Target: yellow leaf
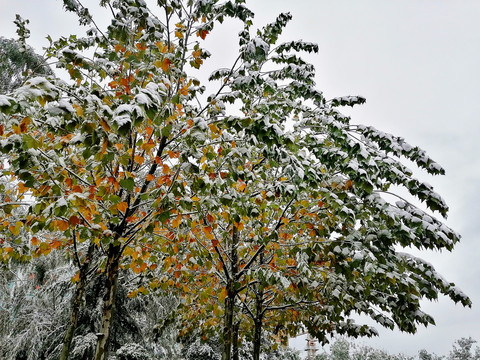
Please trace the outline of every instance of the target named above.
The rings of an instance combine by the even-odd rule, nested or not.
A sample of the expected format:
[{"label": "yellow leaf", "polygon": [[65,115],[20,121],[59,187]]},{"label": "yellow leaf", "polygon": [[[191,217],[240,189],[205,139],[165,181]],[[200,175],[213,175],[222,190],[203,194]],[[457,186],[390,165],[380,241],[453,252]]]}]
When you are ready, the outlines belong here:
[{"label": "yellow leaf", "polygon": [[83,108],[79,105],[77,104],[73,104],[73,106],[75,109],[78,116],[82,117],[83,115]]},{"label": "yellow leaf", "polygon": [[176,218],[172,221],[172,227],[176,228],[180,225],[181,221],[181,216],[179,213]]},{"label": "yellow leaf", "polygon": [[247,186],[246,183],[242,182],[238,185],[237,189],[242,192],[246,189]]},{"label": "yellow leaf", "polygon": [[215,124],[211,123],[208,125],[211,131],[216,134],[219,133],[220,130],[218,128]]},{"label": "yellow leaf", "polygon": [[141,149],[146,151],[149,152],[155,147],[155,145],[153,141],[149,141],[148,143],[144,143],[141,145]]},{"label": "yellow leaf", "polygon": [[235,223],[235,227],[240,231],[244,229],[244,225],[241,221],[240,223]]},{"label": "yellow leaf", "polygon": [[104,119],[100,119],[99,124],[100,122],[100,124],[106,132],[110,132],[111,131],[111,127],[109,125]]},{"label": "yellow leaf", "polygon": [[149,294],[149,292],[143,285],[139,287],[138,292],[143,293],[141,294],[145,295]]},{"label": "yellow leaf", "polygon": [[13,225],[9,226],[9,230],[16,236],[18,235],[23,224],[19,221],[17,221],[14,227]]},{"label": "yellow leaf", "polygon": [[220,292],[218,296],[219,302],[222,303],[223,303],[228,294],[226,289],[224,287]]}]

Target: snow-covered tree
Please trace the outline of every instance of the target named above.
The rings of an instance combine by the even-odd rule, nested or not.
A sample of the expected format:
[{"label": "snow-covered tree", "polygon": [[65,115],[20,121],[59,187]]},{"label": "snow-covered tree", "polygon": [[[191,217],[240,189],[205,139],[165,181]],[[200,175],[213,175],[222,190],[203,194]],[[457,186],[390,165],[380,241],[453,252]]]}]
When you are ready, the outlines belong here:
[{"label": "snow-covered tree", "polygon": [[3,37],[0,37],[0,93],[7,94],[23,84],[29,77],[41,75],[48,75],[53,73],[42,57],[34,52],[32,48],[27,46],[23,47],[19,43],[13,39],[7,39]]},{"label": "snow-covered tree", "polygon": [[[302,59],[299,52],[317,52],[317,45],[302,41],[279,43],[279,38],[291,15],[283,14],[260,30],[253,29],[253,14],[242,0],[161,0],[152,9],[144,0],[100,1],[113,15],[107,29],[98,28],[89,11],[78,0],[64,0],[65,9],[78,13],[81,24],[88,26],[86,35],[53,40],[46,54],[72,77],[68,82],[53,75],[33,78],[7,96],[0,95],[0,149],[8,159],[8,168],[2,172],[15,185],[2,205],[2,256],[6,261],[18,254],[14,243],[31,243],[37,256],[59,251],[73,259],[77,271],[73,279],[86,297],[96,293],[83,282],[91,268],[91,252],[100,258],[96,263],[102,279],[101,314],[94,325],[97,338],[94,360],[105,360],[121,347],[114,343],[114,324],[122,314],[115,310],[124,299],[162,289],[182,298],[183,334],[195,328],[221,337],[222,360],[230,360],[241,340],[255,327],[253,358],[259,359],[261,332],[276,335],[280,330],[292,336],[304,328],[323,342],[332,332],[354,336],[377,334],[371,326],[355,324],[352,314],[364,314],[386,327],[415,332],[418,326],[433,323],[432,317],[422,311],[419,301],[443,294],[468,307],[470,299],[437,273],[432,265],[398,249],[404,247],[451,250],[460,237],[433,215],[447,216],[448,206],[430,185],[417,179],[402,162],[405,158],[431,175],[441,175],[445,171],[418,147],[410,145],[403,139],[354,122],[340,112],[342,107],[362,104],[366,99],[357,96],[328,99],[315,87],[315,67]],[[209,78],[219,84],[211,96],[203,96],[206,86],[194,76],[211,54],[202,44],[228,17],[242,22],[237,59],[230,67],[217,70]],[[136,274],[145,279],[127,293],[118,290],[122,273]],[[32,198],[28,211],[20,220],[13,214],[18,199]],[[65,343],[76,330],[76,308],[72,305],[70,325]],[[401,197],[393,190],[395,186],[408,191],[410,198]],[[20,35],[24,41],[27,33],[24,22],[18,21]],[[415,205],[415,201],[423,202],[428,211]],[[262,315],[271,310],[272,317]]]},{"label": "snow-covered tree", "polygon": [[453,348],[450,352],[448,356],[448,360],[480,360],[480,349],[478,346],[473,350],[473,346],[477,341],[470,337],[468,338],[462,338],[458,340],[453,344]]}]

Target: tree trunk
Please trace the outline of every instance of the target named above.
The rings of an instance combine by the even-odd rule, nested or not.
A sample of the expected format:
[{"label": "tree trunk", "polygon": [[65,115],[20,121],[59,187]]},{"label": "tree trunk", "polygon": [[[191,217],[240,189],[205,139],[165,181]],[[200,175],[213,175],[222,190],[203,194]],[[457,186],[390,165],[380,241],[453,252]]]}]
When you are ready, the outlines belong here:
[{"label": "tree trunk", "polygon": [[103,306],[102,323],[100,331],[97,333],[98,339],[95,360],[108,360],[108,354],[111,331],[112,329],[115,301],[117,290],[117,286],[119,270],[119,258],[120,246],[110,245],[108,252],[108,257],[105,272],[106,276],[105,293],[103,300]]},{"label": "tree trunk", "polygon": [[239,360],[239,331],[240,323],[238,320],[233,326],[233,330],[232,349],[232,360]]},{"label": "tree trunk", "polygon": [[89,246],[86,257],[83,263],[79,269],[80,275],[76,287],[72,305],[72,311],[70,317],[69,324],[64,338],[62,350],[59,360],[67,360],[69,356],[72,342],[77,325],[78,321],[78,318],[84,296],[87,279],[87,275],[90,265],[91,259],[95,246],[93,242]]},{"label": "tree trunk", "polygon": [[231,360],[232,356],[233,328],[233,323],[235,307],[235,295],[236,297],[235,283],[237,278],[238,268],[238,256],[237,252],[238,236],[238,231],[235,225],[232,225],[232,241],[230,245],[230,261],[231,259],[230,277],[227,281],[226,287],[227,295],[225,299],[225,311],[224,320],[223,339],[222,360]]},{"label": "tree trunk", "polygon": [[[261,347],[262,337],[261,339],[263,321],[264,311],[264,290],[262,286],[259,286],[257,292],[255,292],[255,318],[253,319],[254,323],[254,330],[253,353],[253,360],[260,360]],[[261,253],[259,259],[260,264],[263,264],[264,260],[264,255],[265,254]]]},{"label": "tree trunk", "polygon": [[223,341],[222,360],[231,360],[231,352],[233,336],[233,324],[235,299],[234,297],[235,295],[233,287],[233,281],[229,280],[227,284],[227,296],[225,299],[225,311],[224,320]]},{"label": "tree trunk", "polygon": [[261,340],[262,324],[262,320],[261,318],[259,319],[255,319],[254,324],[254,331],[253,352],[253,360],[258,360],[260,359],[261,347]]},{"label": "tree trunk", "polygon": [[68,328],[65,334],[62,350],[59,360],[67,360],[70,353],[71,344],[73,339],[77,324],[78,320],[78,316],[80,311],[81,305],[85,290],[85,281],[80,278],[79,282],[77,284],[74,296],[72,307],[72,311],[70,317]]}]

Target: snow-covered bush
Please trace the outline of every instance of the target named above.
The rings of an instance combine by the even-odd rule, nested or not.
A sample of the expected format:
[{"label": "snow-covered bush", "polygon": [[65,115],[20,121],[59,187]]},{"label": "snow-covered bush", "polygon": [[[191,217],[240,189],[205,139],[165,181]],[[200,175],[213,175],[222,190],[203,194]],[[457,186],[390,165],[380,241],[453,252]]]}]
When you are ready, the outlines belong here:
[{"label": "snow-covered bush", "polygon": [[220,360],[220,355],[214,351],[210,345],[206,343],[202,343],[198,338],[192,343],[190,344],[186,353],[186,360]]},{"label": "snow-covered bush", "polygon": [[118,360],[150,360],[150,358],[149,354],[146,349],[142,346],[138,344],[132,343],[130,343],[123,346],[119,349],[117,350],[116,355]]}]

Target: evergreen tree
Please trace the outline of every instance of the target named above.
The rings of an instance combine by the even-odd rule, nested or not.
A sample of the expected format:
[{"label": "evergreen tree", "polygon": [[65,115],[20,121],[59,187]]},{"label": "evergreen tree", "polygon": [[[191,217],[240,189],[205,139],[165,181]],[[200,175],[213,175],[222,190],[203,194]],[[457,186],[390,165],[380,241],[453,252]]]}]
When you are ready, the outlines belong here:
[{"label": "evergreen tree", "polygon": [[9,93],[20,86],[30,77],[41,75],[50,75],[53,73],[43,57],[35,53],[33,49],[28,46],[24,47],[16,40],[0,37],[0,94],[5,93]]}]

